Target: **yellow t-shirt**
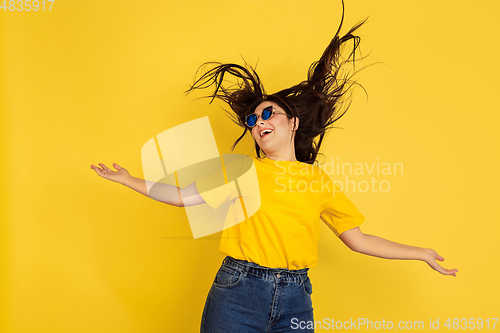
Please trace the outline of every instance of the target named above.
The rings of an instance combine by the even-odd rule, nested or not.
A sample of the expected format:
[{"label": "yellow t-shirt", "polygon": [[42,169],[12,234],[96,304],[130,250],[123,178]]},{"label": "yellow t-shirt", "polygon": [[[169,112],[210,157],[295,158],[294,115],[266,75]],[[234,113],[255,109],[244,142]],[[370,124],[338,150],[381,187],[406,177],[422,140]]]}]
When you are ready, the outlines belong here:
[{"label": "yellow t-shirt", "polygon": [[[356,207],[339,189],[324,170],[317,166],[297,161],[275,161],[266,157],[260,158],[252,157],[257,175],[260,192],[260,207],[255,213],[242,222],[223,230],[219,251],[234,258],[256,263],[269,268],[285,268],[293,270],[313,267],[317,262],[317,247],[320,231],[320,218],[338,236],[343,232],[361,225],[366,220]],[[195,184],[206,203],[216,209],[230,198],[222,187],[208,190],[213,177],[200,178]],[[230,165],[226,165],[226,172],[231,170]]]}]

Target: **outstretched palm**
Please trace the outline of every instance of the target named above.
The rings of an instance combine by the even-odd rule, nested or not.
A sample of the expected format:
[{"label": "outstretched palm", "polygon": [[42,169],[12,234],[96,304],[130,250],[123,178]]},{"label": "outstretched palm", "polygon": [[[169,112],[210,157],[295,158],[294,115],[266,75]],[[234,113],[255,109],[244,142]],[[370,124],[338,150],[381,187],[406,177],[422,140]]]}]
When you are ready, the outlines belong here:
[{"label": "outstretched palm", "polygon": [[430,249],[427,249],[428,253],[428,255],[425,261],[430,267],[444,275],[452,275],[456,277],[456,272],[458,272],[458,269],[446,269],[437,263],[436,260],[442,261],[446,260],[438,254],[434,250]]},{"label": "outstretched palm", "polygon": [[115,163],[113,163],[113,165],[117,171],[112,170],[106,166],[102,163],[99,163],[100,168],[96,166],[92,165],[91,164],[91,168],[95,170],[98,175],[104,178],[115,182],[122,183],[125,178],[130,175],[128,171]]}]

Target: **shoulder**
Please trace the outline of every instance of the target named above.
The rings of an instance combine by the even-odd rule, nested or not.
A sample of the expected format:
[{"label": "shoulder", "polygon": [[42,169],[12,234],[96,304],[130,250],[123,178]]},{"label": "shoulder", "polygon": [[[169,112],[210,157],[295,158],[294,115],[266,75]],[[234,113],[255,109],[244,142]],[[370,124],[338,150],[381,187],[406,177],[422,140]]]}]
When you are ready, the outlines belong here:
[{"label": "shoulder", "polygon": [[224,154],[223,156],[224,162],[224,166],[227,172],[237,177],[243,174],[252,168],[255,163],[254,157],[248,155],[236,154]]},{"label": "shoulder", "polygon": [[318,177],[323,178],[329,178],[329,174],[320,166],[316,163],[314,163],[309,166],[313,172],[314,175],[318,175]]}]

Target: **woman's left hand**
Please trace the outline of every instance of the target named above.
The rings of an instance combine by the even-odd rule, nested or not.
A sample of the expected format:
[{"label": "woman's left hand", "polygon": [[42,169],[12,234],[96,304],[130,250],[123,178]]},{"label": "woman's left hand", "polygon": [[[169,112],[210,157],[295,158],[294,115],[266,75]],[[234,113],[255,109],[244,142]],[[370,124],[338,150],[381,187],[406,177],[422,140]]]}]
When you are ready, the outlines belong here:
[{"label": "woman's left hand", "polygon": [[430,267],[442,274],[447,275],[452,275],[456,277],[456,272],[458,272],[458,269],[446,269],[437,263],[436,260],[442,261],[446,260],[438,254],[434,250],[430,249],[425,249],[425,256],[423,259]]}]

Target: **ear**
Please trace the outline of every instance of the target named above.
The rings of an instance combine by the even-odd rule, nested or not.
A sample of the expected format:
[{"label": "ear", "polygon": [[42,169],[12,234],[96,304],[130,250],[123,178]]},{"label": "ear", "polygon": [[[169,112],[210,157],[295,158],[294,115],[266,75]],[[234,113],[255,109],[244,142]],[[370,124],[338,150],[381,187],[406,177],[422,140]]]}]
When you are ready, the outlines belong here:
[{"label": "ear", "polygon": [[295,130],[296,131],[299,127],[299,118],[297,117],[293,117],[295,118],[291,118],[292,127],[295,119],[295,126],[291,128],[293,129],[291,130]]}]

